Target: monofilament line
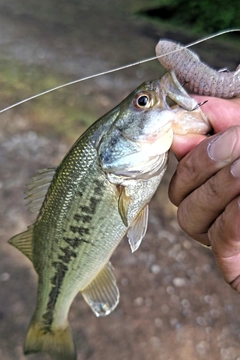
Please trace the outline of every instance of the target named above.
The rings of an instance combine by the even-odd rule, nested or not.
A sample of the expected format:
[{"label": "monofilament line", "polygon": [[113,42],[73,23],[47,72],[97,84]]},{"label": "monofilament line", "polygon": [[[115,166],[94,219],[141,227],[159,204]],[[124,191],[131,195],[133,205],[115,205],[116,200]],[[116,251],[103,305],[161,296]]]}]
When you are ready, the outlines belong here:
[{"label": "monofilament line", "polygon": [[[160,56],[155,56],[126,65],[116,68],[102,72],[79,79],[58,86],[42,92],[40,93],[27,98],[7,107],[1,110],[0,109],[0,113],[2,113],[15,107],[22,104],[34,99],[65,87],[81,82],[97,77],[101,76],[122,70],[135,66],[145,63],[149,62],[156,59],[176,52],[181,51],[181,49],[177,49]],[[225,30],[209,36],[207,36],[191,43],[183,47],[184,48],[188,48],[208,40],[222,35],[227,33],[240,31],[240,29],[228,29],[230,30]]]}]

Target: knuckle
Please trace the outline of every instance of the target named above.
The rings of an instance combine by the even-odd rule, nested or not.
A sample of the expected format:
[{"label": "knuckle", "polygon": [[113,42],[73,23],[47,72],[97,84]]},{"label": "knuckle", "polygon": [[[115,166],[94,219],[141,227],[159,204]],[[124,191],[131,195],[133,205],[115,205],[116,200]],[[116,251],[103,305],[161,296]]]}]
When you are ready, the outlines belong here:
[{"label": "knuckle", "polygon": [[212,211],[207,207],[208,202],[206,196],[201,194],[201,198],[198,191],[194,191],[180,203],[177,214],[177,218],[180,226],[187,234],[198,241],[202,242],[203,236],[204,234],[204,242],[207,236],[207,232],[211,224],[212,220]]},{"label": "knuckle", "polygon": [[177,168],[176,175],[180,178],[181,176],[183,185],[186,187],[189,186],[186,184],[199,184],[200,181],[201,183],[202,173],[203,175],[202,166],[203,166],[202,161],[202,157],[199,153],[199,149],[195,149],[186,155],[186,156],[183,163],[180,162]]},{"label": "knuckle", "polygon": [[222,189],[217,182],[217,180],[215,176],[214,176],[210,178],[209,179],[203,186],[204,189],[205,187],[205,193],[206,191],[205,197],[210,205],[211,202],[212,197],[213,199],[213,200],[217,198],[218,199],[222,197]]},{"label": "knuckle", "polygon": [[183,161],[180,161],[174,174],[172,178],[169,186],[169,190],[168,194],[171,202],[178,207],[181,202],[193,189],[195,185],[193,184],[198,183],[199,176],[201,176],[199,171],[197,162],[190,156],[187,154]]}]

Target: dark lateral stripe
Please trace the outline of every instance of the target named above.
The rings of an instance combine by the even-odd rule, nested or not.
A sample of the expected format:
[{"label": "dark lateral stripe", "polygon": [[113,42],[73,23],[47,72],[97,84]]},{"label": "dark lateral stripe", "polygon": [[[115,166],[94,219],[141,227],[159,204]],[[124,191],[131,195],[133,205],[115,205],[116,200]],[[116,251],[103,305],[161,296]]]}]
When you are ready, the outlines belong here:
[{"label": "dark lateral stripe", "polygon": [[96,211],[97,204],[102,200],[100,199],[98,199],[94,197],[91,197],[89,201],[89,206],[81,206],[80,209],[81,209],[83,213],[88,214],[94,215]]},{"label": "dark lateral stripe", "polygon": [[95,188],[94,189],[94,194],[100,196],[104,195],[103,194],[102,188],[97,187]]},{"label": "dark lateral stripe", "polygon": [[76,258],[77,254],[69,247],[63,248],[62,247],[60,248],[61,250],[64,254],[65,255],[60,255],[58,258],[66,264],[68,264],[70,262],[71,258]]},{"label": "dark lateral stripe", "polygon": [[[42,317],[44,321],[43,327],[43,331],[47,333],[52,331],[51,327],[53,320],[53,316],[54,310],[64,279],[66,273],[69,267],[67,266],[72,259],[77,257],[77,253],[74,251],[83,243],[94,245],[83,237],[90,234],[90,231],[88,227],[70,225],[69,229],[72,233],[77,235],[74,238],[66,237],[62,238],[68,246],[60,248],[61,252],[58,256],[58,261],[51,263],[56,272],[55,273],[51,280],[52,287],[50,292],[46,310]],[[101,201],[103,194],[103,185],[101,181],[96,178],[93,182],[93,192],[94,196],[90,197],[88,206],[80,206],[80,214],[75,214],[73,218],[76,221],[82,224],[90,224],[92,220],[93,216],[96,212],[97,206]],[[82,197],[83,193],[79,190],[78,196]],[[63,232],[67,233],[64,229]]]},{"label": "dark lateral stripe", "polygon": [[44,321],[43,330],[45,332],[51,332],[51,325],[53,321],[53,315],[54,309],[60,290],[65,274],[66,273],[68,268],[67,267],[64,263],[58,261],[52,263],[53,267],[57,270],[54,276],[52,277],[51,282],[53,286],[50,292],[46,311],[43,315],[42,317]]},{"label": "dark lateral stripe", "polygon": [[81,222],[85,224],[86,223],[90,223],[92,219],[92,216],[88,215],[76,214],[73,217],[73,219],[77,221],[77,222]]},{"label": "dark lateral stripe", "polygon": [[74,234],[77,233],[81,236],[86,235],[90,234],[89,233],[89,229],[88,228],[73,226],[71,224],[70,229],[70,231],[74,233]]},{"label": "dark lateral stripe", "polygon": [[103,194],[103,185],[101,181],[97,179],[95,179],[94,182],[96,186],[93,190],[95,195],[102,196]]},{"label": "dark lateral stripe", "polygon": [[95,183],[97,187],[102,188],[103,186],[103,185],[102,181],[98,179],[94,179],[93,183],[94,181],[94,185]]},{"label": "dark lateral stripe", "polygon": [[91,242],[83,238],[77,238],[79,237],[71,238],[66,238],[66,237],[62,239],[74,249],[78,248],[81,244],[82,242],[90,244]]}]

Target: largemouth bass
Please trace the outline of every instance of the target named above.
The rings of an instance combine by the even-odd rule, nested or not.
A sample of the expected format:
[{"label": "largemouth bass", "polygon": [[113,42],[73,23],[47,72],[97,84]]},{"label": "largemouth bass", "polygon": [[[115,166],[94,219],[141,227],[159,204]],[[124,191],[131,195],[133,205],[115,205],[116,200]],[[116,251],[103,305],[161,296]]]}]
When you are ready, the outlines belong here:
[{"label": "largemouth bass", "polygon": [[[17,248],[31,260],[38,275],[38,294],[36,310],[31,321],[24,347],[24,354],[43,351],[48,353],[58,360],[76,360],[76,353],[67,318],[69,309],[79,290],[97,317],[108,315],[119,303],[119,293],[109,259],[121,240],[126,233],[132,251],[137,250],[146,232],[148,219],[148,205],[160,182],[167,168],[168,152],[172,142],[174,132],[181,133],[207,133],[210,129],[209,124],[195,100],[191,99],[171,72],[166,74],[162,79],[143,83],[120,104],[93,124],[76,142],[57,168],[40,171],[29,186],[29,206],[38,213],[36,220],[29,226],[28,230],[12,238],[9,242]],[[177,103],[176,107],[170,108],[166,100],[168,96]]]}]

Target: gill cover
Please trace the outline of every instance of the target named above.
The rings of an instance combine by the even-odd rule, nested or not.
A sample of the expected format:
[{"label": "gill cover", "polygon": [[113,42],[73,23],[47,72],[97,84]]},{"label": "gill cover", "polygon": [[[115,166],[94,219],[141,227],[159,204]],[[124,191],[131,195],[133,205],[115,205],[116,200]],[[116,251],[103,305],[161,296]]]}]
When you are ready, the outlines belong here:
[{"label": "gill cover", "polygon": [[105,173],[126,178],[140,179],[149,178],[160,170],[164,162],[164,154],[168,151],[172,143],[173,133],[171,124],[174,117],[174,112],[162,106],[162,102],[156,90],[147,91],[137,90],[132,97],[132,102],[127,111],[121,112],[114,122],[109,130],[103,137],[99,145],[98,152],[101,167]]}]

